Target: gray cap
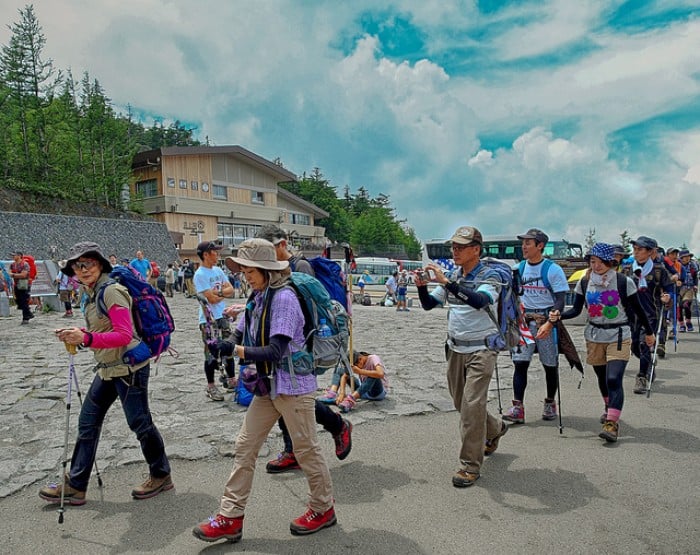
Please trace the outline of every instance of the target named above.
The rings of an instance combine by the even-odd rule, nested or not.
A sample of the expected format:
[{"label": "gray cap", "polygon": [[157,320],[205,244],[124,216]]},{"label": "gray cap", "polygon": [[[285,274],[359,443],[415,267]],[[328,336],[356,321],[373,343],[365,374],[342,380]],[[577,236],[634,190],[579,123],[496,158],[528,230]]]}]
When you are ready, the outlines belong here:
[{"label": "gray cap", "polygon": [[659,246],[655,239],[645,236],[639,236],[637,239],[632,241],[633,245],[649,249],[655,249]]},{"label": "gray cap", "polygon": [[519,240],[530,239],[534,239],[538,243],[547,243],[549,239],[548,235],[541,230],[536,228],[531,228],[524,234],[516,236]]}]

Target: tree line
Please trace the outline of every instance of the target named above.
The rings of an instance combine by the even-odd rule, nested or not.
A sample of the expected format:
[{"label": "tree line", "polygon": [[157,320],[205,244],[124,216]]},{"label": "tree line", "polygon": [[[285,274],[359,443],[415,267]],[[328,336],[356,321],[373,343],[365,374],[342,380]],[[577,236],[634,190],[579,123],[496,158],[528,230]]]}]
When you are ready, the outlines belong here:
[{"label": "tree line", "polygon": [[[71,71],[56,70],[51,59],[43,57],[46,40],[32,5],[19,9],[19,21],[8,26],[11,32],[9,42],[0,48],[0,182],[3,187],[86,203],[96,203],[120,210],[137,209],[139,200],[132,204],[127,194],[133,157],[137,152],[169,146],[194,146],[202,144],[194,137],[195,128],[189,128],[178,121],[166,126],[158,119],[150,127],[135,119],[129,108],[126,114],[116,112],[98,79],[91,77],[87,71],[76,81]],[[319,222],[331,240],[358,245],[364,254],[400,251],[416,258],[420,252],[420,243],[406,226],[395,218],[387,196],[370,197],[363,187],[353,196],[346,186],[343,198],[338,198],[336,191],[316,169],[308,176],[304,175],[299,182],[287,185],[290,191],[329,212],[330,216]]]}]

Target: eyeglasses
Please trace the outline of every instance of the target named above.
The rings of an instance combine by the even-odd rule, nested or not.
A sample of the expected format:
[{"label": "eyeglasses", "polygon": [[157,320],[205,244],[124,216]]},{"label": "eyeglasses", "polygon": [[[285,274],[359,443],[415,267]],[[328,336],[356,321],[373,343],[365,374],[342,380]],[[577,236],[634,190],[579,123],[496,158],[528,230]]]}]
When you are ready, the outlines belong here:
[{"label": "eyeglasses", "polygon": [[90,260],[86,261],[77,261],[71,264],[71,266],[74,271],[79,270],[89,270],[93,268],[97,264],[97,260]]},{"label": "eyeglasses", "polygon": [[474,243],[466,245],[453,243],[450,248],[454,251],[461,251],[469,247],[480,246],[480,245]]}]

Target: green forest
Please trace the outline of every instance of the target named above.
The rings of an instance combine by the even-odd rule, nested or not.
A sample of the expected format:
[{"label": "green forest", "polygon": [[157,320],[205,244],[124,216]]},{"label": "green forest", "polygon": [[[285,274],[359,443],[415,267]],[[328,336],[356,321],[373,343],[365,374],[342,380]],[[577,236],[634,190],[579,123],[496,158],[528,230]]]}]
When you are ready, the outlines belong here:
[{"label": "green forest", "polygon": [[[44,56],[46,40],[32,4],[18,11],[18,20],[9,26],[11,33],[8,43],[0,47],[0,187],[81,203],[97,203],[120,211],[139,210],[138,198],[126,202],[124,193],[130,181],[132,159],[137,152],[168,146],[193,146],[203,144],[195,138],[196,128],[189,128],[176,119],[166,126],[159,117],[149,126],[135,119],[130,108],[123,113],[117,111],[98,79],[86,72],[77,80],[70,70],[55,69],[52,60]],[[382,194],[372,199],[363,186],[354,195],[346,184],[340,197],[336,188],[324,179],[319,169],[315,168],[308,176],[305,172],[299,181],[283,185],[291,192],[329,212],[330,216],[317,224],[327,227],[326,235],[333,241],[348,242],[362,255],[388,254],[411,258],[419,258],[421,246],[412,229],[396,218],[388,196]]]}]

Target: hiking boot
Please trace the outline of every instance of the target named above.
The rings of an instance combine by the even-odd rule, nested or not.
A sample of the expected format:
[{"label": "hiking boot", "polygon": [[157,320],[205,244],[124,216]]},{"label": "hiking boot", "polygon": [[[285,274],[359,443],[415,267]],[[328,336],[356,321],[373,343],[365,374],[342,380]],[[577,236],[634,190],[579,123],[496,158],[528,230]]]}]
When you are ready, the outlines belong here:
[{"label": "hiking boot", "polygon": [[682,324],[679,327],[679,332],[684,333],[686,332],[686,326]]},{"label": "hiking boot", "polygon": [[349,394],[338,406],[341,412],[346,413],[353,409],[356,405],[356,401],[353,395]]},{"label": "hiking boot", "polygon": [[221,383],[221,387],[227,392],[231,392],[235,391],[237,385],[237,381],[235,377],[221,376],[220,379]]},{"label": "hiking boot", "polygon": [[502,415],[502,419],[516,424],[524,424],[524,407],[522,401],[512,400],[513,406],[508,409],[505,414]]},{"label": "hiking boot", "polygon": [[548,421],[554,420],[557,416],[556,404],[554,400],[544,399],[544,406],[542,415],[542,419]]},{"label": "hiking boot", "polygon": [[132,490],[131,494],[134,499],[141,500],[150,498],[155,496],[162,492],[167,491],[174,488],[174,485],[169,474],[160,478],[149,476],[143,483]]},{"label": "hiking boot", "polygon": [[333,436],[335,443],[335,450],[336,456],[339,460],[343,460],[347,457],[351,450],[352,444],[351,436],[352,430],[352,423],[346,419],[342,419],[343,424],[340,432]]},{"label": "hiking boot", "polygon": [[647,389],[647,378],[643,376],[636,376],[635,386],[633,392],[636,394],[642,394],[646,393]]},{"label": "hiking boot", "polygon": [[660,358],[665,358],[666,351],[665,350],[665,344],[659,344],[657,348],[657,356]]},{"label": "hiking boot", "polygon": [[694,330],[694,328],[692,322],[686,322],[686,327],[688,332],[693,332]]},{"label": "hiking boot", "polygon": [[281,452],[276,459],[269,461],[266,466],[266,473],[282,473],[290,470],[301,469],[293,453]]},{"label": "hiking boot", "polygon": [[[64,504],[79,506],[86,504],[86,492],[78,490],[69,485],[67,476],[65,482],[65,488],[63,496]],[[39,491],[39,497],[44,500],[50,503],[61,503],[61,492],[64,484],[53,482],[48,484]]]},{"label": "hiking boot", "polygon": [[465,488],[471,486],[480,478],[480,474],[471,472],[464,470],[458,470],[452,479],[453,486],[459,488]]},{"label": "hiking boot", "polygon": [[305,535],[314,533],[324,528],[332,526],[336,524],[337,520],[333,506],[324,513],[317,513],[310,508],[301,516],[293,520],[290,524],[290,530],[293,535]]},{"label": "hiking boot", "polygon": [[228,540],[232,543],[238,542],[242,536],[243,522],[244,516],[229,518],[219,514],[215,516],[210,516],[207,521],[201,523],[192,529],[194,537],[207,542],[213,542],[222,539]]},{"label": "hiking boot", "polygon": [[224,401],[224,396],[214,383],[207,387],[206,393],[207,397],[208,397],[214,401]]},{"label": "hiking boot", "polygon": [[599,435],[600,438],[604,439],[608,442],[616,442],[618,438],[619,430],[619,423],[614,421],[607,420],[603,425],[603,429]]},{"label": "hiking boot", "polygon": [[484,455],[489,456],[493,454],[497,450],[500,438],[506,434],[508,430],[509,426],[502,421],[502,428],[496,436],[490,440],[486,439],[485,446]]},{"label": "hiking boot", "polygon": [[322,396],[318,397],[318,400],[323,403],[328,404],[334,404],[336,400],[337,396],[337,392],[329,388],[326,391]]},{"label": "hiking boot", "polygon": [[66,311],[62,317],[65,318],[72,318],[73,316],[73,312],[71,311]]}]

